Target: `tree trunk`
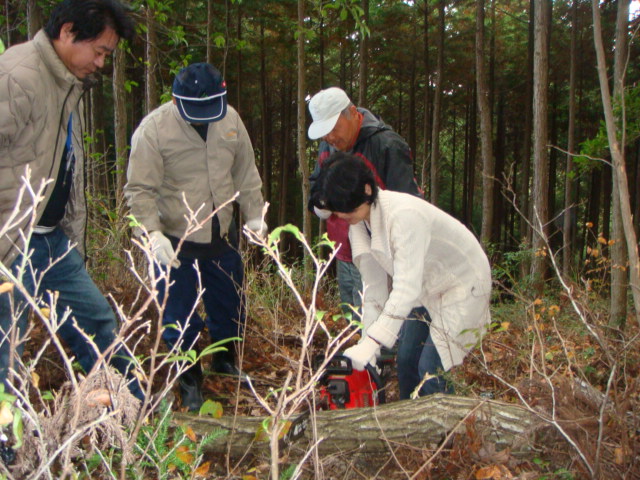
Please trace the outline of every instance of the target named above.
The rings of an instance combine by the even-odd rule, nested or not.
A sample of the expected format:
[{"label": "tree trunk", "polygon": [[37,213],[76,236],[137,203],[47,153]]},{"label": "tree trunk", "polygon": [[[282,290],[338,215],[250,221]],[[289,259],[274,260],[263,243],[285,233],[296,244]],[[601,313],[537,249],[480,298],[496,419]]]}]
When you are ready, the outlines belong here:
[{"label": "tree trunk", "polygon": [[126,54],[123,49],[117,48],[114,53],[113,68],[114,119],[114,128],[115,142],[116,162],[115,166],[116,176],[116,187],[115,198],[120,199],[126,179],[126,163],[128,147],[127,136],[126,93],[124,85],[125,81],[126,58]]},{"label": "tree trunk", "polygon": [[533,124],[533,205],[534,213],[532,217],[533,229],[532,246],[534,253],[531,271],[535,290],[541,293],[547,266],[546,256],[542,253],[546,248],[548,213],[548,198],[547,191],[549,170],[548,161],[548,88],[549,66],[549,9],[548,0],[535,0],[534,66]]},{"label": "tree trunk", "polygon": [[445,0],[440,0],[439,5],[439,29],[436,78],[433,111],[432,133],[431,140],[430,185],[429,197],[432,204],[438,205],[439,187],[440,149],[439,141],[440,139],[440,128],[442,95],[444,68],[444,48],[445,26]]},{"label": "tree trunk", "polygon": [[[311,220],[307,206],[308,202],[310,185],[309,180],[310,175],[306,152],[306,106],[305,97],[306,93],[305,78],[305,39],[306,39],[304,22],[305,18],[305,0],[298,0],[298,16],[297,65],[298,69],[297,82],[297,137],[299,166],[298,166],[301,177],[302,187],[302,217],[303,233],[307,239],[312,239],[312,229]],[[310,260],[305,253],[305,273],[310,267]],[[309,281],[309,276],[305,274],[306,281]]]},{"label": "tree trunk", "polygon": [[28,38],[31,40],[42,26],[42,10],[37,4],[37,0],[27,0],[27,12],[28,34]]},{"label": "tree trunk", "polygon": [[[609,239],[614,242],[611,246],[611,290],[610,317],[609,324],[614,327],[624,328],[627,314],[627,294],[628,290],[627,267],[628,258],[626,253],[620,199],[613,187],[612,192],[612,233]],[[624,83],[625,65],[628,54],[628,41],[629,5],[631,0],[618,0],[614,62],[614,71],[613,90],[614,98],[621,102],[624,101]],[[612,181],[614,185],[618,182],[616,170],[613,169]],[[616,124],[623,124],[618,118]],[[622,142],[623,148],[626,142]]]},{"label": "tree trunk", "polygon": [[213,52],[211,40],[212,40],[213,28],[213,0],[207,0],[207,16],[206,37],[205,41],[206,45],[206,62],[212,64],[213,62]]},{"label": "tree trunk", "polygon": [[[528,48],[527,49],[527,72],[525,86],[524,129],[521,156],[521,180],[517,196],[517,199],[520,203],[520,209],[525,218],[520,220],[520,237],[525,245],[531,245],[531,229],[528,223],[531,219],[530,204],[531,163],[533,92],[534,62],[534,42],[535,18],[536,4],[535,0],[530,0]],[[528,261],[524,260],[521,264],[521,273],[523,277],[528,275],[530,265]]]},{"label": "tree trunk", "polygon": [[145,93],[145,113],[149,113],[157,107],[159,102],[158,88],[157,84],[156,73],[158,62],[158,52],[157,39],[155,25],[155,16],[153,8],[147,4],[146,13],[146,41],[145,45],[146,61],[145,68],[146,72]]},{"label": "tree trunk", "polygon": [[[368,51],[369,35],[361,29],[360,34],[361,41],[359,50],[359,86],[358,105],[364,108],[368,108],[367,101],[367,95],[368,55]],[[361,6],[363,10],[363,21],[365,25],[369,26],[369,0],[361,0]]]},{"label": "tree trunk", "polygon": [[423,135],[424,137],[423,160],[420,178],[420,184],[421,188],[426,189],[427,183],[427,167],[429,164],[429,139],[431,130],[430,113],[431,106],[430,103],[430,72],[429,49],[429,36],[428,29],[429,25],[428,21],[429,17],[429,1],[425,0],[424,5],[424,56],[425,83],[424,88],[424,120]]},{"label": "tree trunk", "polygon": [[[412,400],[396,402],[374,408],[366,408],[317,412],[316,419],[318,450],[321,455],[358,449],[368,452],[387,452],[401,445],[423,448],[430,445],[439,445],[453,429],[465,434],[465,419],[475,418],[477,430],[485,434],[484,439],[493,439],[498,451],[511,446],[514,452],[526,447],[528,436],[536,427],[539,422],[534,415],[522,407],[501,402],[438,394]],[[268,439],[260,440],[260,427],[267,419],[258,417],[225,417],[216,419],[176,413],[173,419],[179,426],[190,426],[199,437],[218,429],[226,430],[228,434],[208,444],[205,449],[208,453],[216,454],[228,451],[233,455],[243,455],[249,450],[270,448]],[[304,430],[304,437],[295,441],[298,446],[313,442],[311,424]]]},{"label": "tree trunk", "polygon": [[602,31],[599,7],[599,1],[593,0],[592,3],[594,34],[594,41],[596,49],[599,80],[610,152],[612,158],[616,183],[614,190],[619,196],[621,215],[629,259],[630,273],[630,282],[634,303],[636,319],[640,325],[640,261],[638,253],[638,243],[634,228],[629,198],[629,190],[624,155],[624,145],[618,140],[612,102],[608,82],[605,53],[602,38]]},{"label": "tree trunk", "polygon": [[572,268],[573,250],[573,244],[572,240],[575,227],[575,222],[574,189],[575,181],[573,177],[574,173],[573,158],[575,148],[576,88],[577,58],[578,14],[578,0],[574,0],[572,5],[571,14],[571,24],[570,70],[569,103],[567,141],[567,150],[565,180],[564,212],[563,217],[563,236],[562,269],[563,276],[568,277]]},{"label": "tree trunk", "polygon": [[494,206],[493,201],[495,166],[495,161],[493,155],[491,109],[489,101],[489,90],[486,75],[484,52],[484,0],[476,0],[476,38],[475,53],[478,111],[480,118],[480,139],[483,170],[482,215],[481,242],[486,248],[491,240],[491,236],[493,224],[493,212]]},{"label": "tree trunk", "polygon": [[[260,19],[260,87],[262,111],[261,120],[261,167],[264,192],[266,201],[273,204],[272,193],[272,176],[273,170],[272,147],[272,119],[269,99],[271,90],[267,86],[267,82],[268,72],[266,68],[266,54],[264,24],[264,19]],[[273,214],[269,217],[275,218]]]}]

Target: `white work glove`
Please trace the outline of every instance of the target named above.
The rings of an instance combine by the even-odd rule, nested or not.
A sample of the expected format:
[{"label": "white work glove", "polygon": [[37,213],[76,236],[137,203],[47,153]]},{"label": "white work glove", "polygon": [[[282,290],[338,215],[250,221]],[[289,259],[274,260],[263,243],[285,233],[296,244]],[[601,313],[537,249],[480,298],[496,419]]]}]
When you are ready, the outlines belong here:
[{"label": "white work glove", "polygon": [[268,232],[268,227],[265,221],[261,218],[255,218],[246,222],[245,227],[249,230],[253,232],[257,235],[263,240]]},{"label": "white work glove", "polygon": [[345,350],[343,355],[351,359],[352,366],[356,370],[364,370],[368,364],[375,365],[375,361],[380,351],[380,344],[369,337],[365,337],[361,342]]},{"label": "white work glove", "polygon": [[166,266],[169,265],[174,268],[179,268],[180,263],[176,256],[175,252],[169,239],[160,231],[157,230],[150,232],[149,236],[153,254],[159,263]]},{"label": "white work glove", "polygon": [[320,219],[325,220],[329,218],[331,216],[332,212],[329,210],[319,208],[315,206],[314,207],[314,212]]}]

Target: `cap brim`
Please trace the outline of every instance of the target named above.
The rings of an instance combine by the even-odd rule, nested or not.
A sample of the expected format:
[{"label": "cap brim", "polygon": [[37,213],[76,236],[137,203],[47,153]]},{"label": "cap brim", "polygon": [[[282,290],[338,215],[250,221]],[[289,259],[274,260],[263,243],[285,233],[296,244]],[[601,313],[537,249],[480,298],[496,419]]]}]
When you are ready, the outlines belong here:
[{"label": "cap brim", "polygon": [[184,120],[190,123],[210,123],[220,120],[225,117],[227,110],[226,96],[214,99],[212,102],[194,102],[179,98],[174,96],[179,111]]},{"label": "cap brim", "polygon": [[313,140],[321,138],[328,134],[332,131],[336,124],[341,113],[339,113],[329,118],[313,122],[310,126],[308,130],[308,137]]}]

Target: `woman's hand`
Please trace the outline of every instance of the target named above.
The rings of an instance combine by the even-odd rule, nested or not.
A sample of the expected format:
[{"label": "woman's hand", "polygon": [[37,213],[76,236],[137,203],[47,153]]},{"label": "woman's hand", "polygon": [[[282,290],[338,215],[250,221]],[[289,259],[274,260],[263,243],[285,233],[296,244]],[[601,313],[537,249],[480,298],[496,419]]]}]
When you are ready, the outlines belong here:
[{"label": "woman's hand", "polygon": [[374,340],[369,337],[365,337],[361,342],[356,345],[351,347],[344,351],[343,355],[351,359],[353,368],[357,370],[364,370],[370,362],[373,366],[380,349],[380,345]]}]

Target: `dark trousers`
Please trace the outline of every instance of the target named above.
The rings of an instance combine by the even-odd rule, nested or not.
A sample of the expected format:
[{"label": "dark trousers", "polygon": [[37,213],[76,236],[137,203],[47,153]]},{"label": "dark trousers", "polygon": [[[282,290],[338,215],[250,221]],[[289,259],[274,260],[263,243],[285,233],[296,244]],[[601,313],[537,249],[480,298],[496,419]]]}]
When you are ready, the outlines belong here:
[{"label": "dark trousers", "polygon": [[412,393],[427,373],[434,376],[424,383],[419,392],[419,397],[441,392],[452,393],[443,377],[437,374],[442,373],[443,367],[440,356],[432,340],[429,327],[430,319],[427,310],[423,307],[412,310],[409,319],[404,322],[399,337],[397,359],[397,371],[400,399],[408,399]]},{"label": "dark trousers", "polygon": [[[163,338],[169,348],[179,343],[179,350],[188,351],[194,346],[201,331],[207,326],[212,343],[229,338],[242,336],[245,320],[245,301],[242,288],[244,273],[242,259],[237,251],[230,250],[212,260],[197,260],[180,257],[181,267],[171,269],[169,278],[170,284],[167,301],[162,320],[163,326]],[[203,302],[206,314],[205,321],[196,311],[201,287]],[[158,284],[159,302],[163,301],[165,293],[165,285],[164,280]],[[180,329],[168,326],[179,325]]]},{"label": "dark trousers", "polygon": [[[116,337],[115,333],[117,325],[113,310],[86,271],[82,257],[76,249],[69,250],[69,239],[59,228],[48,234],[32,236],[28,249],[30,253],[26,269],[21,280],[24,287],[30,295],[38,300],[41,306],[48,306],[52,292],[57,293],[56,312],[58,320],[66,319],[59,327],[57,333],[71,349],[85,372],[89,372],[95,364],[97,357],[95,350],[79,329],[92,338],[99,351],[103,352],[112,344]],[[0,382],[6,380],[11,359],[10,354],[11,328],[18,339],[26,332],[30,307],[16,286],[13,292],[0,295]],[[121,349],[115,349],[111,356],[110,363],[122,373],[128,374],[131,360]],[[138,398],[143,400],[143,395],[137,380],[130,374],[129,389]],[[21,254],[12,265],[12,273],[17,277],[23,258]],[[15,351],[16,359],[22,356],[24,344],[20,342]]]}]

